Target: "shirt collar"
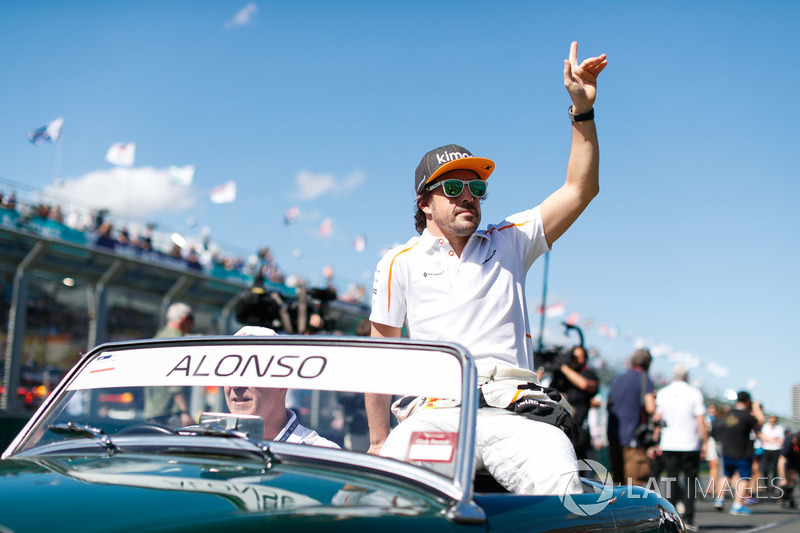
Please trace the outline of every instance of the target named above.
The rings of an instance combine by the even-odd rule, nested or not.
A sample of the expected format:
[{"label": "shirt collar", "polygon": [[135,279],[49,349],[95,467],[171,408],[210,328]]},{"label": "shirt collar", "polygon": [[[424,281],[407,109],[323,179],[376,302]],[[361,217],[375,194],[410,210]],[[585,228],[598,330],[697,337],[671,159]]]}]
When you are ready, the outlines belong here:
[{"label": "shirt collar", "polygon": [[294,431],[297,426],[297,417],[295,413],[290,409],[286,408],[287,422],[279,433],[273,440],[276,441],[284,441],[289,438]]},{"label": "shirt collar", "polygon": [[[431,251],[436,249],[444,243],[439,243],[440,239],[447,243],[449,241],[444,237],[434,236],[426,227],[420,237],[419,243],[422,250]],[[470,241],[477,238],[489,240],[485,230],[477,230],[470,236]]]}]

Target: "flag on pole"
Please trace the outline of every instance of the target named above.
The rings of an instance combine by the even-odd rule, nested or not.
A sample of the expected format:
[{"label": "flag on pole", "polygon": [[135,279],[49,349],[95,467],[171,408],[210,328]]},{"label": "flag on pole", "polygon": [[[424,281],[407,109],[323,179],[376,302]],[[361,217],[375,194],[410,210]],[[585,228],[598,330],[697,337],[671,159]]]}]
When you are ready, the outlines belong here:
[{"label": "flag on pole", "polygon": [[299,207],[295,206],[291,206],[286,212],[284,216],[284,224],[289,225],[294,224],[297,220],[299,216],[300,210],[299,212]]},{"label": "flag on pole", "polygon": [[359,252],[363,252],[365,250],[366,246],[366,236],[362,235],[358,235],[355,239],[353,245],[355,250]]},{"label": "flag on pole", "polygon": [[598,331],[599,334],[609,339],[613,339],[617,337],[619,333],[618,327],[609,326],[604,323],[599,326]]},{"label": "flag on pole", "polygon": [[35,144],[41,144],[47,141],[52,142],[57,142],[60,138],[64,121],[63,117],[59,117],[44,126],[29,132],[28,137],[29,141]]},{"label": "flag on pole", "polygon": [[319,228],[319,232],[320,236],[325,237],[329,237],[332,233],[332,220],[329,218],[325,218],[327,219],[323,220]]},{"label": "flag on pole", "polygon": [[568,325],[572,325],[575,326],[579,323],[580,319],[580,315],[577,311],[572,313],[565,319],[565,321]]},{"label": "flag on pole", "polygon": [[[558,317],[563,315],[565,311],[563,302],[559,302],[546,307],[544,311],[545,316],[548,318],[553,318]],[[543,310],[540,305],[539,314],[541,315]]]},{"label": "flag on pole", "polygon": [[131,167],[134,163],[135,153],[135,142],[124,143],[118,142],[111,145],[105,157],[106,161],[112,164],[119,166]]},{"label": "flag on pole", "polygon": [[188,187],[192,184],[195,172],[195,168],[194,165],[188,165],[180,167],[174,165],[169,167],[168,171],[171,181],[181,186]]},{"label": "flag on pole", "polygon": [[236,197],[236,185],[235,181],[229,181],[212,189],[210,195],[211,202],[216,204],[229,203],[233,202]]}]

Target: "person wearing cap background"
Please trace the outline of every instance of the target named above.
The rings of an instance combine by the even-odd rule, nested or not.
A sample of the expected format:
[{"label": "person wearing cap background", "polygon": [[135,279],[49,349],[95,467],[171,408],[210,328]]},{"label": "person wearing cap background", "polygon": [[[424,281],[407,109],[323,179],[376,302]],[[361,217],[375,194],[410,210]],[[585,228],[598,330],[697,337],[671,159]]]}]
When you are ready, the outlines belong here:
[{"label": "person wearing cap background", "polygon": [[703,396],[700,390],[688,383],[688,369],[682,364],[674,366],[672,383],[660,389],[655,396],[656,408],[654,419],[663,421],[664,425],[661,429],[659,445],[667,482],[671,485],[666,496],[675,506],[680,498],[680,484],[676,484],[679,473],[683,473],[686,492],[683,498],[685,510],[682,517],[688,530],[697,530],[694,514],[697,487],[696,482],[701,458],[705,453],[708,435],[705,420],[706,411]]},{"label": "person wearing cap background", "polygon": [[[182,387],[146,387],[144,399],[144,414],[145,418],[155,423],[170,425],[189,425],[195,422],[189,412],[189,405]],[[194,326],[193,309],[188,305],[181,302],[175,302],[168,307],[166,316],[167,322],[165,326],[157,332],[154,338],[172,338],[181,337],[192,333]]]},{"label": "person wearing cap background", "polygon": [[647,451],[650,443],[643,442],[636,434],[637,427],[641,427],[655,411],[655,402],[654,385],[648,374],[652,358],[648,349],[640,348],[632,354],[629,370],[614,379],[611,385],[607,401],[608,415],[607,429],[609,444],[609,454],[613,479],[616,484],[633,484],[646,486],[651,472]]},{"label": "person wearing cap background", "polygon": [[[473,156],[468,149],[452,144],[429,151],[415,171],[416,229],[421,235],[388,252],[379,263],[375,275],[371,316],[373,337],[400,337],[404,324],[412,339],[455,341],[469,349],[477,361],[480,383],[487,383],[500,373],[516,372],[524,381],[537,382],[533,369],[533,352],[525,293],[525,278],[535,259],[549,250],[598,194],[599,152],[594,116],[597,77],[607,64],[605,54],[577,62],[577,43],[573,42],[564,65],[564,83],[572,102],[568,115],[571,121],[572,142],[565,183],[535,208],[515,214],[480,231],[482,197],[495,166],[490,159]],[[563,432],[556,427],[501,409],[481,409],[477,418],[476,467],[484,467],[510,492],[544,494],[580,492],[574,448]],[[391,397],[369,394],[366,399],[370,431],[370,453],[403,458],[408,449],[398,436],[414,427],[448,430],[446,423],[437,420],[421,426],[421,412],[415,412],[390,433],[389,416]],[[424,409],[425,416],[444,418],[458,409]]]}]

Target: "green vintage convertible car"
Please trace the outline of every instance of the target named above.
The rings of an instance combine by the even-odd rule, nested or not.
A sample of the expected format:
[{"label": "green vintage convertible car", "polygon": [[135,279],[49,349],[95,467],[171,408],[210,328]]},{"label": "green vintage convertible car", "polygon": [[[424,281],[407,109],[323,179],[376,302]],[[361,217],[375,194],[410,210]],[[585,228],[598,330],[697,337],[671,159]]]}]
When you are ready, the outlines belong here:
[{"label": "green vintage convertible car", "polygon": [[[475,365],[469,352],[455,344],[339,337],[286,336],[258,337],[251,336],[168,339],[106,344],[89,351],[68,374],[3,454],[0,469],[0,531],[194,531],[418,531],[684,531],[684,526],[674,508],[658,494],[639,487],[613,487],[607,479],[583,479],[584,494],[530,496],[507,494],[474,470],[474,433],[478,404]],[[454,399],[462,405],[458,433],[421,432],[408,445],[408,462],[365,454],[345,433],[335,403],[323,401],[337,394],[379,393]]]}]

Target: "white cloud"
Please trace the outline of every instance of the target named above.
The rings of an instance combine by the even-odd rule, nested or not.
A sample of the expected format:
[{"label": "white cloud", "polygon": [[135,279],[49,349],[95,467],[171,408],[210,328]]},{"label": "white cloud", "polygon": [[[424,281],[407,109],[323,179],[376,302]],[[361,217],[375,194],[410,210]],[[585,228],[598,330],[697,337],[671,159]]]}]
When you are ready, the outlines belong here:
[{"label": "white cloud", "polygon": [[258,13],[258,7],[254,2],[250,2],[237,12],[230,20],[225,23],[225,28],[240,27],[250,24],[253,18]]},{"label": "white cloud", "polygon": [[46,196],[61,199],[65,205],[74,204],[75,208],[109,209],[112,214],[126,214],[141,217],[161,212],[177,212],[193,206],[196,201],[191,189],[175,183],[172,179],[168,168],[158,169],[150,167],[132,168],[117,167],[112,169],[89,172],[81,177],[62,180],[57,185],[46,187],[44,191]]},{"label": "white cloud", "polygon": [[295,190],[291,192],[289,196],[303,200],[311,200],[328,193],[340,194],[348,192],[354,189],[360,185],[365,181],[365,176],[363,172],[357,171],[352,173],[339,182],[333,175],[327,174],[315,174],[308,171],[300,171],[295,178]]},{"label": "white cloud", "polygon": [[365,180],[365,176],[363,172],[357,171],[347,176],[343,182],[343,187],[345,191],[351,190],[357,187],[362,184]]}]

